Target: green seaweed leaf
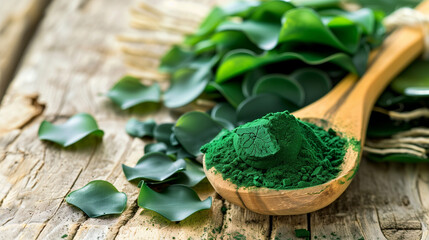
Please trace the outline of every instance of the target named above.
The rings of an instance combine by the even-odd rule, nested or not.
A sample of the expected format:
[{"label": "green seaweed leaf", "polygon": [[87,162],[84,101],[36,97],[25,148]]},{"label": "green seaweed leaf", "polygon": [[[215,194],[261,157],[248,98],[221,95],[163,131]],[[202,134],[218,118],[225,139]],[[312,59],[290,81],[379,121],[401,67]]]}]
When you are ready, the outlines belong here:
[{"label": "green seaweed leaf", "polygon": [[392,89],[398,93],[406,96],[419,97],[425,97],[429,96],[429,74],[428,76],[429,61],[420,60],[416,60],[403,71],[399,76],[394,79],[390,85]]},{"label": "green seaweed leaf", "polygon": [[132,118],[127,122],[126,127],[126,132],[130,135],[134,137],[140,137],[138,138],[147,137],[153,137],[154,135],[154,129],[156,126],[156,122],[152,119],[142,122],[134,118]]},{"label": "green seaweed leaf", "polygon": [[289,77],[299,83],[304,91],[305,98],[304,101],[304,106],[314,102],[319,99],[331,90],[332,86],[331,80],[327,74],[320,70],[311,68],[304,68],[296,71],[292,74]]},{"label": "green seaweed leaf", "polygon": [[208,15],[203,21],[200,26],[196,33],[193,34],[185,39],[185,43],[189,45],[194,45],[199,42],[204,40],[214,32],[218,25],[228,18],[229,16],[236,15],[240,16],[240,15],[244,16],[253,7],[257,6],[261,3],[258,1],[234,1],[226,6],[220,7],[215,7]]},{"label": "green seaweed leaf", "polygon": [[230,130],[232,130],[237,125],[236,110],[230,104],[226,103],[220,103],[213,107],[213,108],[211,112],[211,117],[215,120],[219,122],[226,128]]},{"label": "green seaweed leaf", "polygon": [[183,185],[189,187],[194,187],[204,179],[206,178],[206,176],[202,167],[202,166],[188,159],[186,159],[186,168],[184,171],[177,173],[177,179],[174,180],[174,184],[178,184]]},{"label": "green seaweed leaf", "polygon": [[348,53],[354,53],[358,48],[360,37],[360,32],[358,26],[354,22],[343,17],[336,17],[326,25],[322,21],[319,15],[314,10],[307,8],[299,8],[297,9],[293,9],[285,13],[282,27],[279,38],[279,43],[300,43],[319,44],[329,46]]},{"label": "green seaweed leaf", "polygon": [[270,74],[263,77],[257,81],[253,89],[253,95],[256,95],[264,93],[269,93],[276,94],[284,98],[298,106],[301,107],[304,105],[305,95],[304,91],[300,84],[293,79],[289,78],[285,75],[277,74]]},{"label": "green seaweed leaf", "polygon": [[368,8],[363,8],[358,10],[350,12],[338,9],[328,9],[319,11],[318,13],[323,17],[330,16],[328,17],[334,18],[340,16],[344,17],[358,24],[362,28],[363,32],[367,34],[371,34],[374,32],[375,28],[376,19],[373,10]]},{"label": "green seaweed leaf", "polygon": [[191,51],[183,49],[182,47],[177,46],[173,46],[161,59],[161,61],[159,69],[160,71],[165,72],[171,73],[177,70],[182,67],[183,67],[193,59],[194,55]]},{"label": "green seaweed leaf", "polygon": [[154,138],[159,142],[165,143],[168,147],[169,146],[171,145],[170,141],[170,137],[173,132],[174,123],[164,123],[157,125],[154,129]]},{"label": "green seaweed leaf", "polygon": [[173,160],[165,154],[160,152],[151,152],[153,153],[146,154],[138,161],[135,167],[130,167],[122,164],[123,171],[128,181],[138,180],[142,180],[163,181],[167,179],[174,174],[185,169],[186,167],[186,162],[182,159],[175,161]]},{"label": "green seaweed leaf", "polygon": [[152,143],[145,145],[144,149],[144,153],[147,154],[153,152],[159,152],[166,153],[168,147],[165,143],[161,142],[157,143]]},{"label": "green seaweed leaf", "polygon": [[222,125],[212,119],[208,114],[201,112],[196,111],[192,111],[185,114],[180,117],[177,121],[175,126],[173,130],[178,140],[184,149],[191,154],[195,156],[201,154],[200,150],[201,146],[213,139],[222,129]]},{"label": "green seaweed leaf", "polygon": [[291,52],[279,53],[273,52],[257,55],[252,51],[241,49],[240,49],[229,52],[221,62],[216,74],[216,82],[221,83],[255,68],[263,66],[272,63],[281,62],[291,60],[298,60],[310,65],[317,65],[327,63],[331,63],[339,66],[344,69],[354,73],[356,73],[356,69],[350,57],[343,53],[338,53],[330,55],[325,53],[305,52],[298,53],[296,52]]},{"label": "green seaweed leaf", "polygon": [[242,83],[234,81],[235,82],[220,83],[212,82],[208,85],[215,87],[227,100],[232,106],[237,107],[245,98],[242,91]]},{"label": "green seaweed leaf", "polygon": [[196,212],[203,210],[210,209],[212,202],[211,196],[202,202],[195,191],[188,187],[181,185],[172,185],[168,187],[163,191],[159,193],[154,191],[148,187],[146,183],[142,183],[140,193],[138,199],[138,205],[143,208],[154,211],[158,213],[171,221],[179,221],[183,220]]},{"label": "green seaweed leaf", "polygon": [[159,84],[155,83],[150,86],[146,86],[142,84],[139,79],[134,77],[129,76],[125,76],[121,79],[108,91],[107,96],[116,104],[123,110],[136,106],[143,103],[149,102],[153,102],[157,103],[160,101],[161,93]]},{"label": "green seaweed leaf", "polygon": [[241,124],[249,122],[266,115],[266,114],[274,112],[281,112],[287,110],[291,113],[299,108],[296,105],[277,95],[273,94],[262,94],[256,95],[248,98],[239,105],[237,109],[237,118],[238,124]]},{"label": "green seaweed leaf", "polygon": [[274,48],[277,44],[278,39],[281,26],[280,22],[276,23],[270,22],[265,22],[248,20],[240,23],[234,22],[225,22],[220,25],[217,29],[217,31],[240,31],[244,33],[248,37],[250,41],[257,45],[260,48],[264,50],[270,50]]},{"label": "green seaweed leaf", "polygon": [[94,118],[90,115],[86,113],[82,113],[72,116],[68,121],[63,124],[55,125],[47,121],[43,121],[40,126],[38,132],[39,139],[54,142],[64,147],[67,147],[81,140],[90,135],[101,137],[104,135],[104,132],[98,128],[98,126]]},{"label": "green seaweed leaf", "polygon": [[188,68],[183,68],[175,72],[172,78],[172,81],[170,86],[164,94],[164,103],[166,107],[172,108],[176,108],[184,106],[188,104],[197,98],[203,92],[206,87],[212,76],[211,69],[218,61],[219,57],[217,55],[212,57],[202,57],[199,59],[188,64]]},{"label": "green seaweed leaf", "polygon": [[66,202],[77,207],[86,213],[90,218],[114,214],[120,214],[125,210],[127,201],[127,197],[125,193],[119,191],[110,183],[106,181],[100,180],[96,180],[88,183],[87,185],[68,194],[66,198]]}]

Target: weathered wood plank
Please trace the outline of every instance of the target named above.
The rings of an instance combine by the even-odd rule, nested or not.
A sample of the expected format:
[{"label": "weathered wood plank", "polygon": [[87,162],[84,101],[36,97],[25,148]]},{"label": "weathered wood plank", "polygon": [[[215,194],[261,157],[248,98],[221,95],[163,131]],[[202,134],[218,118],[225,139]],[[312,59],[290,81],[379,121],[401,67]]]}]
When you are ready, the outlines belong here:
[{"label": "weathered wood plank", "polygon": [[311,214],[311,229],[314,236],[328,236],[333,237],[332,233],[342,239],[352,236],[356,238],[363,237],[367,239],[427,239],[428,212],[427,203],[429,199],[429,195],[425,194],[429,188],[427,178],[429,174],[428,168],[422,165],[373,163],[363,159],[358,175],[349,188],[336,202],[326,208]]},{"label": "weathered wood plank", "polygon": [[[160,215],[137,207],[138,188],[126,181],[120,167],[122,163],[133,165],[142,155],[145,142],[130,138],[123,130],[126,120],[132,116],[142,118],[153,118],[159,123],[173,121],[172,114],[164,109],[143,115],[130,111],[122,111],[98,93],[106,92],[121,75],[128,71],[122,64],[130,55],[138,67],[134,70],[144,76],[144,80],[161,80],[167,77],[156,72],[159,57],[170,45],[181,41],[183,31],[171,31],[171,22],[184,23],[194,27],[215,2],[226,1],[160,0],[153,4],[147,0],[137,10],[142,19],[160,20],[156,30],[142,30],[125,35],[128,8],[137,6],[133,0],[120,1],[110,0],[56,0],[52,4],[0,108],[0,205],[0,239],[58,239],[66,233],[69,239],[189,239],[296,239],[294,229],[310,229],[313,237],[332,239],[357,239],[361,237],[368,239],[424,239],[428,238],[429,211],[429,167],[424,165],[376,164],[364,161],[357,177],[343,196],[329,207],[308,215],[276,217],[258,215],[234,206],[220,198],[206,182],[199,185],[197,190],[201,198],[214,197],[212,210],[200,212],[179,223],[169,222]],[[128,207],[121,216],[95,219],[89,219],[81,211],[64,203],[64,196],[94,179],[106,179],[128,195]],[[37,138],[37,132],[40,122],[45,119],[59,123],[77,112],[88,112],[94,116],[106,134],[102,142],[87,142],[78,148],[62,149],[51,144],[40,142]],[[117,48],[126,54],[122,58],[116,53]],[[197,16],[191,13],[197,10]]]},{"label": "weathered wood plank", "polygon": [[26,46],[31,40],[33,34],[38,23],[42,17],[45,9],[51,0],[18,0],[14,1],[2,0],[0,3],[0,70],[0,102],[2,98],[17,66],[21,56]]}]

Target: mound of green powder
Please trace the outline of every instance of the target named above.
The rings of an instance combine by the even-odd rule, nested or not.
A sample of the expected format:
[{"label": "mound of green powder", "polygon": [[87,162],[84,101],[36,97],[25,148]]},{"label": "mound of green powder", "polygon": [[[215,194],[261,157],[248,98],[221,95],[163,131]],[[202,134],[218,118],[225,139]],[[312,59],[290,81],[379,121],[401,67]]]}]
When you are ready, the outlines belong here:
[{"label": "mound of green powder", "polygon": [[277,189],[290,189],[307,187],[322,184],[336,177],[340,171],[339,167],[342,163],[346,150],[345,145],[347,141],[339,136],[331,129],[327,131],[313,124],[301,121],[286,111],[278,113],[271,113],[261,118],[238,127],[232,131],[224,130],[214,139],[209,143],[203,146],[201,150],[205,155],[205,162],[207,169],[214,167],[217,172],[221,173],[224,179],[228,179],[239,187],[248,187],[253,186]]}]

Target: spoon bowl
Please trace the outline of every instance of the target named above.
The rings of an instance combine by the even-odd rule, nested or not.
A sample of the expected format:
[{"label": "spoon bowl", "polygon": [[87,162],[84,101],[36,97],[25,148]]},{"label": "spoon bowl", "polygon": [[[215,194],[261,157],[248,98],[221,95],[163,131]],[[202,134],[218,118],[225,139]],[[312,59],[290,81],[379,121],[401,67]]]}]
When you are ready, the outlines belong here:
[{"label": "spoon bowl", "polygon": [[[380,49],[373,53],[366,73],[358,82],[359,77],[353,74],[348,75],[328,94],[316,102],[292,114],[298,118],[315,124],[326,129],[331,128],[347,140],[347,150],[340,168],[340,172],[336,178],[320,185],[297,189],[283,190],[278,190],[260,187],[239,187],[227,179],[223,179],[222,175],[213,168],[207,170],[204,157],[204,170],[209,181],[217,192],[228,201],[257,213],[271,215],[292,215],[308,213],[325,207],[334,201],[346,190],[358,169],[367,126],[372,108],[378,97],[392,79],[422,53],[424,47],[423,34],[420,28],[403,27],[397,30],[386,39]],[[417,8],[420,12],[429,13],[429,0],[420,4]]]},{"label": "spoon bowl", "polygon": [[[340,166],[341,170],[339,175],[335,178],[323,184],[305,188],[282,190],[277,190],[261,187],[239,187],[235,184],[229,181],[225,181],[220,173],[217,173],[214,167],[207,170],[204,163],[204,168],[207,178],[212,184],[215,190],[224,198],[237,205],[257,213],[268,215],[295,215],[302,214],[318,210],[328,205],[340,196],[346,190],[357,170],[360,162],[354,160],[359,159],[360,149],[360,144],[353,139],[342,136],[347,140],[346,144],[347,150],[345,154],[344,161]],[[330,128],[336,128],[322,119],[300,119],[323,127],[327,130]],[[345,159],[351,159],[350,161]]]}]

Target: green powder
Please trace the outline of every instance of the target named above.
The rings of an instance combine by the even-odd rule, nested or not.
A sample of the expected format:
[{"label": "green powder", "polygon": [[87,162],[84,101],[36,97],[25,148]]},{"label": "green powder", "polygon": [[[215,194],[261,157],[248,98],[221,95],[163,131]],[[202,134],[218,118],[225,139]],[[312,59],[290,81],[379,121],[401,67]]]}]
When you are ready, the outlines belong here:
[{"label": "green powder", "polygon": [[339,167],[342,163],[346,151],[345,146],[346,140],[338,136],[336,132],[331,129],[327,131],[315,125],[298,120],[286,111],[279,113],[271,113],[261,118],[243,125],[231,131],[224,130],[214,139],[209,143],[203,146],[201,150],[205,154],[205,162],[208,169],[215,167],[216,171],[222,174],[224,179],[229,179],[239,187],[248,187],[253,186],[277,189],[290,189],[307,187],[322,184],[336,177],[340,171]]}]

